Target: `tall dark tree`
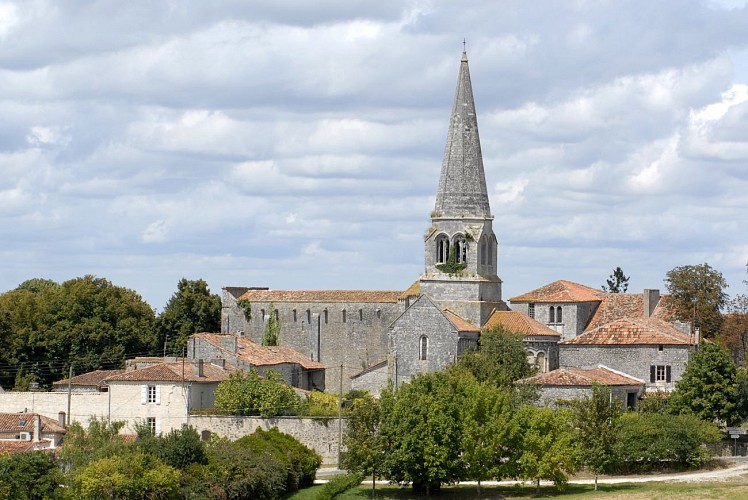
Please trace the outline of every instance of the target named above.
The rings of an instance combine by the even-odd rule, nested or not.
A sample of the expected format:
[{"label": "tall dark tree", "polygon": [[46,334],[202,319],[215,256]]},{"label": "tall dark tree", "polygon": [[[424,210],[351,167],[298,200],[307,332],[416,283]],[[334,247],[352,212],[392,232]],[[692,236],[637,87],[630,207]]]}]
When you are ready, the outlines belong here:
[{"label": "tall dark tree", "polygon": [[0,362],[13,366],[14,370],[0,373],[0,384],[7,385],[20,374],[24,381],[30,376],[42,385],[66,377],[71,363],[75,373],[121,366],[127,356],[152,353],[155,346],[154,312],[135,291],[114,285],[106,279],[88,275],[59,284],[46,280],[29,280],[13,290],[0,295],[0,334],[3,338],[4,348],[0,356]]},{"label": "tall dark tree", "polygon": [[208,332],[220,332],[221,308],[221,300],[219,296],[211,293],[206,282],[202,279],[190,280],[183,278],[178,282],[178,290],[174,293],[157,319],[157,326],[160,344],[168,341],[169,351],[173,354],[181,354],[189,336],[195,333]]},{"label": "tall dark tree", "polygon": [[671,411],[681,413],[693,413],[705,421],[714,422],[722,422],[729,425],[739,420],[738,409],[738,392],[736,367],[726,350],[719,345],[709,342],[702,342],[699,350],[688,363],[682,377],[671,396],[669,406]]},{"label": "tall dark tree", "polygon": [[614,293],[625,293],[628,288],[629,277],[625,275],[620,266],[615,268],[615,269],[608,279],[606,280],[607,284],[602,286],[602,290],[605,292]]},{"label": "tall dark tree", "polygon": [[690,265],[677,267],[668,272],[665,279],[666,288],[675,300],[675,312],[678,318],[683,321],[694,321],[694,326],[700,328],[703,336],[711,337],[717,334],[722,326],[723,318],[721,310],[726,304],[729,298],[724,290],[729,286],[721,273],[705,263],[700,265]]}]

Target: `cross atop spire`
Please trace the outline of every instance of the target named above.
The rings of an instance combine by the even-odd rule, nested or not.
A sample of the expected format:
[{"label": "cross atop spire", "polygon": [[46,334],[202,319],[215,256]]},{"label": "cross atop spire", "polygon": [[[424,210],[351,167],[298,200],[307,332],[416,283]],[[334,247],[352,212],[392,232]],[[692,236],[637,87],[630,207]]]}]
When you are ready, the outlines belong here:
[{"label": "cross atop spire", "polygon": [[491,217],[480,144],[476,114],[466,52],[463,51],[454,103],[448,133],[435,207],[435,212],[442,217],[469,217],[486,218]]}]

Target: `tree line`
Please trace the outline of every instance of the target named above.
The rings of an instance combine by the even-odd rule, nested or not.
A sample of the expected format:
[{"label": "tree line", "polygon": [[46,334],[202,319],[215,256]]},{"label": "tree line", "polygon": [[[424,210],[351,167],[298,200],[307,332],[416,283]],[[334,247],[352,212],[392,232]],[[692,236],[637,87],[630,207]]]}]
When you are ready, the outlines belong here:
[{"label": "tree line", "polygon": [[98,369],[123,368],[125,358],[141,355],[181,355],[189,335],[198,332],[220,332],[220,296],[210,293],[206,281],[181,279],[177,290],[159,315],[133,290],[114,285],[106,279],[88,275],[60,283],[44,279],[31,279],[0,295],[0,341],[4,347],[0,354],[0,387],[22,390],[37,386],[44,388],[57,380],[67,378],[72,366],[75,375]]}]

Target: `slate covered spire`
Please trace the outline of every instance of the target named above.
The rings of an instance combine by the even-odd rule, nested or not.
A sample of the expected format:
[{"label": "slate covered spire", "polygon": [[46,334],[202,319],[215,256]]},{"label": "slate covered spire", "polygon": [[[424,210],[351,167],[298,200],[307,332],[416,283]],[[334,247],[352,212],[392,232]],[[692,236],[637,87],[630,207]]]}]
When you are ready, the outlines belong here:
[{"label": "slate covered spire", "polygon": [[451,117],[435,207],[436,217],[469,217],[486,218],[491,217],[480,144],[476,114],[466,52],[463,52],[461,62],[455,99]]}]

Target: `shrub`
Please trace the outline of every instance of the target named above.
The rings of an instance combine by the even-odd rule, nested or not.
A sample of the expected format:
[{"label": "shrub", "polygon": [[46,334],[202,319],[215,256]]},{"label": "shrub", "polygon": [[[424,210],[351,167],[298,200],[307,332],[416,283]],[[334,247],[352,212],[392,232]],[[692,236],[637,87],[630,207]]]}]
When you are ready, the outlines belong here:
[{"label": "shrub", "polygon": [[319,490],[313,500],[332,500],[335,496],[358,486],[363,481],[363,475],[356,473],[351,473],[347,474],[336,475],[330,480]]}]

